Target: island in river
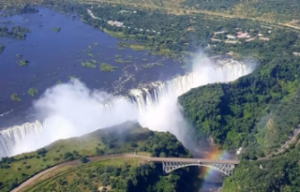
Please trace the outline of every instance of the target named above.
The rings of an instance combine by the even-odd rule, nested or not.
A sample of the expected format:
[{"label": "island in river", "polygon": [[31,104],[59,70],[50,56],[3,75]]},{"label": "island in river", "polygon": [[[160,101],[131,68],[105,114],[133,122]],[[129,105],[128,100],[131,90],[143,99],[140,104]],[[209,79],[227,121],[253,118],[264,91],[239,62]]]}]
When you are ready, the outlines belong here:
[{"label": "island in river", "polygon": [[[0,114],[5,115],[5,121],[0,117],[1,128],[9,125],[11,121],[15,124],[19,117],[24,118],[30,113],[27,110],[30,106],[34,98],[27,92],[32,88],[40,91],[33,96],[37,97],[49,87],[58,83],[67,82],[71,78],[75,77],[86,83],[89,87],[116,94],[126,94],[130,88],[135,88],[141,83],[145,83],[160,80],[166,80],[178,74],[182,74],[186,71],[182,67],[183,64],[179,61],[161,56],[156,56],[149,54],[149,51],[135,51],[131,49],[118,47],[120,40],[112,37],[103,32],[84,23],[74,14],[67,15],[47,8],[37,7],[38,12],[23,14],[0,18],[0,27],[6,29],[20,26],[26,34],[26,38],[18,40],[6,35],[0,38],[0,48],[3,52],[0,55],[0,87],[1,91],[0,100]],[[21,98],[22,102],[14,102],[10,99],[12,94],[16,94]],[[56,28],[59,26],[61,32],[57,33],[52,28]]]}]

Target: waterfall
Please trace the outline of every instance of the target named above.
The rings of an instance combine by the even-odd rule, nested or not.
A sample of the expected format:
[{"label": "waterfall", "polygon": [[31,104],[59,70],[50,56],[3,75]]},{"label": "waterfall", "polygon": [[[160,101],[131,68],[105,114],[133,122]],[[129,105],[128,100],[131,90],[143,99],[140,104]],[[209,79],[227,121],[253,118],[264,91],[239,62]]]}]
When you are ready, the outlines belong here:
[{"label": "waterfall", "polygon": [[[26,123],[22,125],[8,128],[0,132],[0,158],[6,156],[10,156],[38,149],[60,139],[83,135],[103,127],[107,127],[122,123],[128,120],[137,120],[143,127],[147,127],[152,130],[163,131],[168,131],[175,135],[183,143],[187,138],[186,134],[188,126],[181,112],[181,109],[177,102],[177,98],[191,89],[200,86],[211,83],[232,81],[253,71],[254,67],[230,59],[215,62],[217,64],[212,64],[210,60],[204,62],[185,75],[176,77],[164,82],[154,82],[147,84],[141,84],[135,89],[129,90],[128,96],[113,96],[105,93],[92,92],[81,83],[66,84],[58,85],[44,94],[48,94],[50,98],[44,97],[40,99],[41,108],[55,113],[45,117],[43,123],[36,121],[32,123]],[[76,110],[75,115],[71,114]],[[73,101],[73,97],[77,98]]]},{"label": "waterfall", "polygon": [[38,121],[36,121],[32,123],[27,123],[17,126],[10,127],[4,130],[0,131],[0,158],[3,157],[14,155],[13,151],[15,146],[23,141],[27,140],[30,136],[33,139],[38,138],[43,129],[43,125]]},{"label": "waterfall", "polygon": [[[159,100],[165,95],[167,95],[177,99],[177,97],[185,93],[191,89],[194,88],[211,83],[224,82],[229,82],[235,80],[240,77],[248,74],[252,72],[253,68],[246,65],[240,62],[230,59],[225,60],[217,61],[217,65],[213,68],[200,68],[203,70],[195,70],[182,76],[178,76],[172,79],[165,82],[154,82],[147,84],[140,85],[138,89],[133,89],[129,91],[129,95],[131,98],[131,100],[137,103],[140,113],[142,113],[153,107],[153,104],[161,102]],[[206,73],[213,75],[213,77],[205,75]]]}]

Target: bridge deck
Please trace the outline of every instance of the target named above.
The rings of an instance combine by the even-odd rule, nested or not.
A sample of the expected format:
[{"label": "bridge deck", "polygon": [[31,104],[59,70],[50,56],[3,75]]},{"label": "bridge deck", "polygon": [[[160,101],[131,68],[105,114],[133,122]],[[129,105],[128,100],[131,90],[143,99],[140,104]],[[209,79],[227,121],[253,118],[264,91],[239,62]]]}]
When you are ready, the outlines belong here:
[{"label": "bridge deck", "polygon": [[159,157],[148,157],[136,155],[133,156],[144,159],[149,161],[156,162],[173,162],[190,163],[200,163],[198,162],[207,163],[225,164],[231,164],[236,165],[234,164],[239,164],[239,161],[237,160],[216,160],[204,159],[186,158],[177,158]]}]

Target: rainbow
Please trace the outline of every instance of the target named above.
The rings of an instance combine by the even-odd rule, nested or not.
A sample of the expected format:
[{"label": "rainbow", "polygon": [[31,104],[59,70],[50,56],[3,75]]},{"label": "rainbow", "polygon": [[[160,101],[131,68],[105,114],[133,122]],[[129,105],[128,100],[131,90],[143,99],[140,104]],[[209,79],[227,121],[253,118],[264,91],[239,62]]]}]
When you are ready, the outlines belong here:
[{"label": "rainbow", "polygon": [[[205,153],[205,158],[208,159],[214,160],[221,159],[229,159],[230,155],[227,150],[220,150],[215,147],[212,148],[206,152]],[[206,167],[201,167],[200,170],[200,178],[207,179],[211,178],[215,175],[216,171],[210,168]]]}]

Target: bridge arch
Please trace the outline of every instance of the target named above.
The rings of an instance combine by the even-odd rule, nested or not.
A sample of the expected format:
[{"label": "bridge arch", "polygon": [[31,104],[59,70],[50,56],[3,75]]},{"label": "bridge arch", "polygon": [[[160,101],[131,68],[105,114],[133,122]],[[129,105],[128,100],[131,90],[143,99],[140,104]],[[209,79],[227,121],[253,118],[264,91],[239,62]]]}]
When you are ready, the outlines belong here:
[{"label": "bridge arch", "polygon": [[228,176],[230,176],[233,174],[233,170],[235,167],[235,166],[231,164],[213,163],[201,163],[203,162],[195,163],[191,163],[173,162],[162,162],[163,166],[163,169],[165,173],[169,173],[175,170],[185,167],[194,166],[203,167],[207,167],[218,171]]}]

